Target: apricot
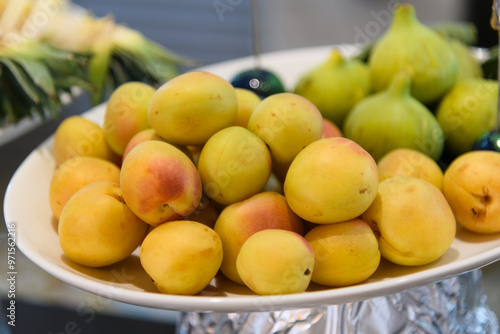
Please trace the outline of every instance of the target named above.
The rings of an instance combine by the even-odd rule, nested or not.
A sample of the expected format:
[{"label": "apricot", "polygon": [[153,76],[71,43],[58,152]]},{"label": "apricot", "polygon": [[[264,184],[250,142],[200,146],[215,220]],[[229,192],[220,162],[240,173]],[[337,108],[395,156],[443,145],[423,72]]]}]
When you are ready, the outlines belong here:
[{"label": "apricot", "polygon": [[133,136],[140,131],[150,127],[147,116],[147,112],[150,100],[155,92],[155,88],[145,83],[139,82],[127,82],[117,87],[112,93],[107,103],[104,118],[104,138],[111,149],[121,157],[128,143]]},{"label": "apricot", "polygon": [[55,218],[59,219],[61,213],[65,205],[69,199],[76,191],[93,182],[106,180],[118,183],[120,178],[120,170],[118,166],[104,159],[87,156],[80,157],[76,156],[64,161],[55,171],[51,179],[49,187],[49,201],[50,207]]},{"label": "apricot", "polygon": [[266,145],[260,138],[243,127],[231,126],[220,131],[213,135],[203,147],[198,162],[198,168],[205,195],[217,202],[225,205],[246,199],[262,190],[271,174],[271,157]]},{"label": "apricot", "polygon": [[258,232],[249,237],[243,244],[237,257],[236,264],[237,270],[239,275],[247,287],[259,295],[272,295],[298,293],[304,292],[309,285],[314,268],[315,260],[313,250],[304,237],[292,231],[276,229],[266,229]]},{"label": "apricot", "polygon": [[101,158],[116,163],[120,161],[119,156],[115,154],[106,142],[104,132],[101,126],[96,123],[81,116],[69,116],[60,123],[55,132],[53,142],[53,153],[56,166],[58,166],[67,159],[76,156],[91,156]]},{"label": "apricot", "polygon": [[150,225],[156,226],[170,220],[177,220],[189,214],[197,208],[202,194],[200,177],[192,161],[181,151],[172,145],[161,141],[150,140],[139,144],[129,152],[122,165],[120,176],[120,183],[126,203],[134,213]]},{"label": "apricot", "polygon": [[225,207],[220,214],[215,224],[214,229],[221,239],[223,248],[224,256],[221,266],[222,273],[231,280],[237,283],[245,285],[238,273],[236,266],[236,261],[241,247],[246,240],[252,235],[259,231],[269,229],[280,229],[292,231],[302,235],[304,231],[304,224],[301,218],[296,215],[289,207],[283,195],[273,192],[261,192],[245,200],[231,204]]},{"label": "apricot", "polygon": [[492,151],[472,151],[455,158],[445,171],[443,183],[443,192],[459,224],[468,230],[478,233],[493,233],[500,232],[500,153]]},{"label": "apricot", "polygon": [[312,277],[312,281],[319,284],[327,286],[346,286],[359,283],[369,278],[375,272],[379,265],[381,257],[376,237],[369,225],[361,219],[356,218],[348,221],[332,224],[318,225],[310,230],[305,236],[305,238],[311,246],[314,252],[316,264]]},{"label": "apricot", "polygon": [[119,184],[111,181],[97,181],[86,186],[76,192],[68,201],[61,214],[58,226],[59,241],[64,254],[75,263],[90,267],[101,267],[110,265],[126,258],[138,247],[145,237],[148,230],[148,225],[139,219],[125,204]]},{"label": "apricot", "polygon": [[[169,143],[165,139],[158,135],[154,129],[150,128],[138,132],[130,139],[125,149],[122,158],[122,162],[131,150],[137,145],[142,142],[149,140],[156,140],[165,142]],[[188,156],[193,161],[192,153],[187,147],[170,143]]]},{"label": "apricot", "polygon": [[317,108],[309,101],[301,96],[291,93],[278,93],[265,98],[257,107],[248,121],[248,129],[263,139],[268,146],[272,158],[274,163],[281,165],[286,169],[298,153],[305,147],[311,143],[321,138],[323,133],[323,117]]},{"label": "apricot", "polygon": [[435,185],[438,189],[442,189],[443,176],[444,174],[439,165],[431,158],[422,152],[413,149],[400,148],[391,151],[384,155],[378,162],[379,176],[379,180],[382,181],[386,179],[397,175],[404,176],[414,177],[423,179]]},{"label": "apricot", "polygon": [[324,224],[341,222],[355,218],[362,214],[370,205],[377,194],[377,190],[379,179],[377,165],[371,156],[362,148],[350,139],[339,137],[321,139],[310,144],[299,153],[290,166],[284,184],[284,193],[288,204],[295,213],[304,219],[313,223]]},{"label": "apricot", "polygon": [[323,120],[324,125],[323,128],[323,133],[322,138],[339,137],[343,137],[343,133],[337,125],[331,121],[325,118]]},{"label": "apricot", "polygon": [[215,276],[219,269],[223,257],[221,240],[213,230],[203,224],[187,220],[181,221],[171,221],[154,228],[146,237],[141,245],[140,260],[143,267],[161,293],[185,295],[193,295],[198,293],[206,287]]},{"label": "apricot", "polygon": [[253,112],[258,105],[261,101],[261,98],[254,92],[247,89],[239,88],[234,88],[237,96],[238,104],[237,116],[234,125],[243,127],[247,128],[249,120]]},{"label": "apricot", "polygon": [[375,232],[379,243],[379,247],[382,256],[393,263],[409,266],[415,266],[428,264],[440,258],[450,247],[455,237],[456,229],[456,222],[451,209],[443,194],[439,189],[429,182],[418,178],[402,176],[396,176],[380,182],[377,196],[369,208],[363,213],[361,218],[369,224]]},{"label": "apricot", "polygon": [[226,80],[212,73],[201,71],[195,71],[182,74],[168,81],[158,88],[151,100],[148,110],[148,117],[151,127],[156,130],[158,134],[169,142],[184,145],[203,145],[212,135],[226,127],[234,125],[236,119],[238,107],[238,101],[234,87]]}]

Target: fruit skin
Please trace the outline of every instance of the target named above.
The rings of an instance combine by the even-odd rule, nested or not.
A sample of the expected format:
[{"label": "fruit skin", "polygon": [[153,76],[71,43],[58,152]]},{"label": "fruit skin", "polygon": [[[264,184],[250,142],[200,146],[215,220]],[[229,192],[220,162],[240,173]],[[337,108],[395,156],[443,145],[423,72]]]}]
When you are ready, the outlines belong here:
[{"label": "fruit skin", "polygon": [[333,224],[319,225],[313,228],[305,235],[305,239],[309,242],[314,252],[316,261],[314,271],[312,277],[312,281],[318,284],[329,286],[345,286],[355,284],[363,281],[367,279],[375,272],[379,265],[381,257],[377,240],[372,230],[368,224],[359,218],[347,221]]},{"label": "fruit skin", "polygon": [[309,285],[314,268],[315,259],[313,250],[306,240],[300,235],[291,231],[276,229],[268,229],[256,233],[249,237],[242,246],[236,260],[236,266],[239,274],[246,286],[259,295],[276,295],[283,294],[300,293],[306,290]]},{"label": "fruit skin", "polygon": [[122,156],[127,145],[131,138],[137,133],[150,127],[147,115],[148,106],[151,99],[156,90],[150,85],[140,82],[127,82],[117,87],[112,93],[106,105],[103,128],[106,142],[113,151],[120,156]]},{"label": "fruit skin", "polygon": [[434,185],[439,189],[442,189],[443,176],[444,174],[441,168],[433,159],[419,151],[411,149],[400,148],[390,151],[379,160],[377,164],[379,171],[379,180],[382,181],[388,178],[399,175],[402,176],[414,177],[426,180]]},{"label": "fruit skin", "polygon": [[437,120],[443,130],[445,137],[445,150],[452,158],[471,150],[477,138],[484,133],[497,127],[498,82],[488,79],[481,79],[473,78],[460,80],[443,98],[440,102],[437,108],[436,113]]},{"label": "fruit skin", "polygon": [[[125,149],[122,158],[122,162],[131,150],[140,143],[145,141],[152,140],[156,140],[160,141],[167,142],[165,139],[158,135],[154,129],[150,128],[141,131],[135,134],[130,140],[127,145]],[[179,149],[184,153],[193,161],[194,161],[191,151],[185,146],[169,143]]]},{"label": "fruit skin", "polygon": [[452,162],[445,171],[443,183],[443,192],[449,204],[452,209],[457,221],[460,225],[470,231],[483,234],[500,232],[500,153],[492,151],[473,151],[461,155],[452,161]]},{"label": "fruit skin", "polygon": [[483,72],[481,64],[478,60],[474,55],[469,46],[463,42],[457,39],[449,38],[449,44],[455,54],[457,58],[458,64],[458,70],[457,81],[468,78],[483,78]]},{"label": "fruit skin", "polygon": [[396,176],[380,182],[377,196],[370,207],[362,214],[361,218],[372,226],[379,243],[379,247],[382,257],[396,264],[410,266],[416,266],[428,264],[440,258],[450,247],[455,237],[456,229],[456,222],[452,211],[442,192],[429,182],[417,178],[401,176]]},{"label": "fruit skin", "polygon": [[371,156],[362,148],[350,139],[339,137],[321,139],[309,145],[299,153],[290,166],[284,184],[284,192],[287,202],[292,210],[305,220],[313,223],[322,224],[336,223],[355,218],[364,212],[370,205],[377,193],[379,179],[377,165]]},{"label": "fruit skin", "polygon": [[115,163],[119,163],[120,159],[110,148],[106,141],[103,129],[96,123],[81,116],[69,116],[61,122],[54,134],[53,149],[54,160],[57,167],[65,160],[74,156],[91,156],[101,158]]},{"label": "fruit skin", "polygon": [[342,132],[339,127],[332,122],[327,119],[323,119],[323,133],[322,138],[340,137],[344,137],[343,136]]},{"label": "fruit skin", "polygon": [[308,100],[296,94],[290,93],[280,93],[268,97],[263,100],[254,111],[248,123],[248,129],[259,137],[268,145],[273,163],[278,169],[272,168],[279,178],[283,178],[289,165],[298,153],[309,144],[321,138],[323,133],[323,118],[317,108]]},{"label": "fruit skin", "polygon": [[261,98],[254,92],[247,89],[241,88],[235,88],[236,93],[238,101],[238,107],[237,116],[234,125],[243,127],[247,129],[248,122],[254,110],[258,105],[261,101]]},{"label": "fruit skin", "polygon": [[170,220],[177,220],[189,214],[197,208],[201,198],[201,180],[194,164],[184,153],[172,145],[161,141],[150,140],[140,143],[130,151],[123,163],[120,176],[120,183],[125,201],[134,213],[150,225],[156,226]]},{"label": "fruit skin", "polygon": [[140,245],[147,233],[148,225],[142,221],[128,208],[123,199],[119,184],[111,181],[97,181],[86,186],[79,190],[71,197],[62,211],[58,226],[59,241],[64,254],[75,263],[90,267],[101,267],[113,264],[126,258]]},{"label": "fruit skin", "polygon": [[359,60],[346,58],[339,50],[335,49],[330,53],[330,56],[324,63],[302,76],[297,83],[293,92],[304,97],[313,103],[319,110],[323,116],[338,126],[342,127],[344,119],[347,114],[356,103],[371,92],[371,84],[370,73],[367,65]]},{"label": "fruit skin", "polygon": [[259,231],[267,229],[280,229],[292,231],[302,235],[304,231],[304,223],[289,207],[284,196],[274,192],[261,192],[245,200],[226,206],[220,214],[215,224],[214,229],[220,237],[223,245],[224,257],[221,266],[221,271],[226,277],[235,282],[244,285],[244,283],[237,272],[236,261],[241,247],[246,240],[252,235]]},{"label": "fruit skin", "polygon": [[404,72],[410,76],[412,84],[411,93],[416,99],[425,104],[431,104],[436,102],[455,84],[458,74],[458,60],[452,48],[446,39],[430,28],[418,21],[413,4],[398,4],[394,10],[392,22],[388,29],[375,43],[369,57],[369,65],[373,90],[377,92],[384,90],[389,86],[392,79],[397,73]]},{"label": "fruit skin", "polygon": [[49,202],[53,215],[58,220],[62,211],[69,198],[77,191],[87,185],[94,182],[107,180],[118,183],[120,179],[120,170],[118,166],[104,159],[87,156],[80,157],[76,156],[64,161],[55,171],[51,179],[49,187]]},{"label": "fruit skin", "polygon": [[167,142],[165,139],[158,135],[154,129],[150,128],[149,129],[145,129],[140,131],[137,133],[130,139],[125,148],[122,157],[122,161],[123,161],[131,150],[140,143],[149,140],[157,140]]},{"label": "fruit skin", "polygon": [[445,141],[442,129],[435,116],[426,106],[410,95],[410,87],[412,83],[408,75],[404,73],[398,73],[393,79],[388,89],[371,95],[363,99],[350,111],[345,120],[343,130],[344,136],[355,141],[371,154],[376,161],[389,151],[398,148],[409,148],[421,151],[435,160],[439,159],[442,155]]},{"label": "fruit skin", "polygon": [[219,269],[223,257],[221,240],[213,230],[203,224],[187,220],[171,221],[155,228],[148,234],[141,245],[140,260],[143,267],[161,293],[184,295],[195,295],[205,288],[215,276]]},{"label": "fruit skin", "polygon": [[209,139],[202,149],[198,162],[198,170],[202,183],[205,195],[219,203],[226,205],[246,199],[262,190],[271,174],[271,157],[266,145],[259,137],[245,128],[238,126],[231,126],[216,133]]},{"label": "fruit skin", "polygon": [[236,92],[232,85],[224,79],[214,74],[202,71],[195,71],[182,74],[168,81],[158,88],[151,100],[148,110],[148,117],[151,127],[156,130],[158,134],[169,142],[182,145],[202,145],[216,132],[226,127],[233,125],[236,119],[238,106]]}]

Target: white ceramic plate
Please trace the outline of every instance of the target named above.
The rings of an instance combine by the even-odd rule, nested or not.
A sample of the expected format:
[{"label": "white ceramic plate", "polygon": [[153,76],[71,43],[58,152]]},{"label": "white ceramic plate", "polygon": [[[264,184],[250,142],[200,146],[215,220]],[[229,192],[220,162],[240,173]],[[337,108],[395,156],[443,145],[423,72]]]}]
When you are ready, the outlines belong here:
[{"label": "white ceramic plate", "polygon": [[[312,284],[305,293],[277,296],[257,296],[246,288],[233,283],[218,275],[207,288],[197,296],[179,296],[159,294],[140,264],[137,250],[130,258],[110,267],[97,269],[88,268],[71,263],[63,254],[58,243],[57,223],[52,217],[48,202],[49,183],[55,167],[51,151],[52,137],[28,156],[13,176],[6,193],[4,207],[6,224],[15,223],[18,248],[33,262],[55,277],[71,285],[104,297],[127,303],[154,308],[184,311],[242,312],[293,309],[345,303],[400,292],[417,286],[448,278],[489,264],[500,259],[500,234],[486,235],[477,235],[460,230],[450,249],[437,261],[429,265],[418,267],[406,267],[394,265],[384,261],[374,275],[364,283],[342,288],[327,288]],[[287,88],[291,88],[302,74],[326,59],[331,47],[318,47],[273,53],[262,56],[262,65],[279,75]],[[245,58],[202,68],[230,80],[237,72],[254,66],[253,58]],[[101,123],[105,107],[101,105],[85,113],[86,117]],[[356,52],[353,48],[345,47],[345,53]]]}]

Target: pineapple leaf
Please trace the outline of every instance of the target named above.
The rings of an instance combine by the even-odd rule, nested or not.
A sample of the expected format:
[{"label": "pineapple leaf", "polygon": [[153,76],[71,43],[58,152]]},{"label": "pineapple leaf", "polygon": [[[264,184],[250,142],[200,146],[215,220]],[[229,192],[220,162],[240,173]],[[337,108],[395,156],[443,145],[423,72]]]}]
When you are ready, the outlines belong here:
[{"label": "pineapple leaf", "polygon": [[14,79],[24,92],[25,92],[26,96],[36,104],[40,103],[40,99],[38,96],[34,82],[29,77],[15,62],[5,57],[0,58],[0,63],[10,72]]},{"label": "pineapple leaf", "polygon": [[56,89],[49,70],[43,62],[24,58],[25,57],[19,57],[14,60],[22,67],[22,68],[31,79],[34,83],[39,88],[52,99],[57,99]]},{"label": "pineapple leaf", "polygon": [[96,87],[95,91],[91,92],[91,99],[93,104],[96,105],[102,101],[104,93],[105,87],[106,78],[108,75],[109,65],[112,52],[111,47],[108,43],[108,45],[103,45],[94,52],[89,64],[88,71],[89,78],[91,83]]}]

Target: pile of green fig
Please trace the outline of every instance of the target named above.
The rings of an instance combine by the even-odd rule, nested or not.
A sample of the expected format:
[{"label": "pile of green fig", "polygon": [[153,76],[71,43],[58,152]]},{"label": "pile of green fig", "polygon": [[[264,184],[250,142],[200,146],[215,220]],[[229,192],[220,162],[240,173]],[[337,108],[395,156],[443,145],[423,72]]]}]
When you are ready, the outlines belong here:
[{"label": "pile of green fig", "polygon": [[[472,149],[475,142],[482,135],[498,127],[497,112],[498,82],[487,77],[480,62],[474,55],[470,43],[474,43],[474,38],[460,39],[457,34],[447,34],[445,29],[435,29],[420,22],[417,17],[415,8],[410,4],[400,4],[395,7],[391,23],[386,31],[357,57],[347,58],[335,49],[324,63],[312,69],[297,81],[294,92],[305,97],[317,106],[324,117],[338,126],[346,137],[358,143],[377,160],[386,153],[397,148],[409,148],[419,150],[437,161],[450,161],[459,155]],[[467,24],[468,31],[473,33],[475,28]]]}]

